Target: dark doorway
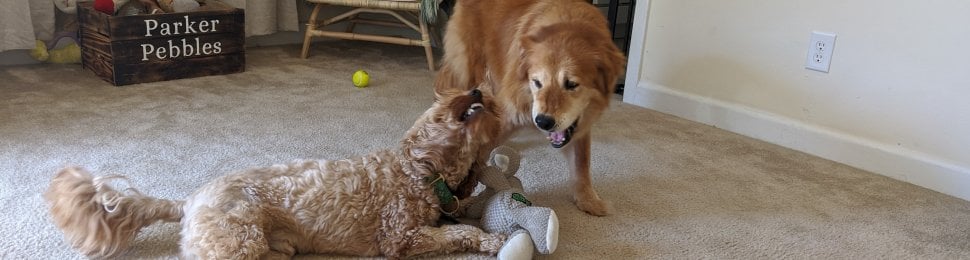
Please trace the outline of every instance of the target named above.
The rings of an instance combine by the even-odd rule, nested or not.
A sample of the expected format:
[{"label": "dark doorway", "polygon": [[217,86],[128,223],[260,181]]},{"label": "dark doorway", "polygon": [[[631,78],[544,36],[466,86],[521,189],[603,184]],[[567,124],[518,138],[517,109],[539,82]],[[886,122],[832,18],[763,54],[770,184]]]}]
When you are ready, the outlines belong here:
[{"label": "dark doorway", "polygon": [[[592,4],[600,9],[607,18],[614,42],[619,49],[623,52],[625,56],[629,56],[629,51],[630,37],[632,26],[633,14],[636,0],[591,0]],[[617,86],[616,93],[622,95],[624,90],[624,85],[623,76]]]}]

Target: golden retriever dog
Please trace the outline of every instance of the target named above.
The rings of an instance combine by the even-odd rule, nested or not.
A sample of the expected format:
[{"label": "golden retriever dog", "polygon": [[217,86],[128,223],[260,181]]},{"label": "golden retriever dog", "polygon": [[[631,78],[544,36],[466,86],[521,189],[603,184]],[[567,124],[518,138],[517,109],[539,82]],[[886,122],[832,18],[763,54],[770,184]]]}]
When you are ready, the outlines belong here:
[{"label": "golden retriever dog", "polygon": [[399,150],[383,150],[345,160],[307,160],[261,168],[247,169],[218,178],[200,188],[185,200],[164,200],[143,195],[132,189],[118,190],[108,186],[107,181],[125,176],[94,176],[79,167],[67,167],[56,174],[44,196],[48,202],[53,219],[71,244],[82,253],[94,257],[117,256],[126,249],[140,229],[158,221],[181,222],[181,257],[187,259],[288,259],[297,253],[316,253],[397,258],[465,251],[493,254],[498,252],[507,239],[507,235],[486,233],[478,228],[461,224],[437,226],[436,222],[443,213],[458,209],[455,194],[470,172],[481,166],[495,146],[500,120],[492,99],[476,90],[447,95],[439,95],[436,102],[416,122],[403,139]]},{"label": "golden retriever dog", "polygon": [[436,90],[452,88],[471,89],[484,83],[483,91],[494,94],[505,116],[503,131],[506,138],[516,129],[532,124],[546,135],[552,147],[562,149],[570,170],[574,187],[574,198],[578,207],[589,214],[601,216],[610,214],[610,204],[598,196],[590,181],[591,126],[608,106],[626,59],[612,41],[606,20],[600,12],[586,0],[459,0],[447,27],[444,42],[445,54],[435,82]]}]

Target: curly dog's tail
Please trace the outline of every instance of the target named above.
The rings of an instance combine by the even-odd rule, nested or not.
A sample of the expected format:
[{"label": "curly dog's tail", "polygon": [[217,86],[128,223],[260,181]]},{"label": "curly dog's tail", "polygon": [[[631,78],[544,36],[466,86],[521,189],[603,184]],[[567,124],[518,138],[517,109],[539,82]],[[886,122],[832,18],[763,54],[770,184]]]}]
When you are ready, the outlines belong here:
[{"label": "curly dog's tail", "polygon": [[113,179],[128,179],[119,175],[95,177],[80,167],[70,167],[59,170],[44,195],[50,206],[50,212],[55,223],[65,234],[66,239],[78,250],[89,256],[96,257],[113,256],[125,250],[141,228],[159,221],[175,222],[180,220],[184,214],[183,209],[184,201],[175,201],[148,197],[131,188],[121,191],[116,190],[105,183]]}]

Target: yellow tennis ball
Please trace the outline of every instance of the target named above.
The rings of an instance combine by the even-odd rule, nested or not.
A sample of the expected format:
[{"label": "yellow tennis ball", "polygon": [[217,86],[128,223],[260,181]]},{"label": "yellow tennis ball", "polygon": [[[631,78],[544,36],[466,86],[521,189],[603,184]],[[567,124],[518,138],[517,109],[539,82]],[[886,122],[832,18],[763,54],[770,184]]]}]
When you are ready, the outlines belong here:
[{"label": "yellow tennis ball", "polygon": [[357,70],[353,75],[353,83],[355,87],[362,88],[367,87],[369,82],[369,76],[367,72],[363,70]]}]

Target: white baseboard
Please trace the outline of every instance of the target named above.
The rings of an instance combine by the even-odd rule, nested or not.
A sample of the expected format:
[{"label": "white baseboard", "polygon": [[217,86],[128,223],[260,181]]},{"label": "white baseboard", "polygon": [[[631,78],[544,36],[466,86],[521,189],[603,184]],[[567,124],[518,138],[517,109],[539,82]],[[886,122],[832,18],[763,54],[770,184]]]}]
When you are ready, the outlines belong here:
[{"label": "white baseboard", "polygon": [[879,143],[812,125],[742,106],[678,91],[661,85],[641,81],[634,85],[629,85],[625,90],[623,101],[629,103],[705,124],[803,152],[910,183],[966,200],[970,200],[970,169],[917,151],[909,150],[889,144]]}]

